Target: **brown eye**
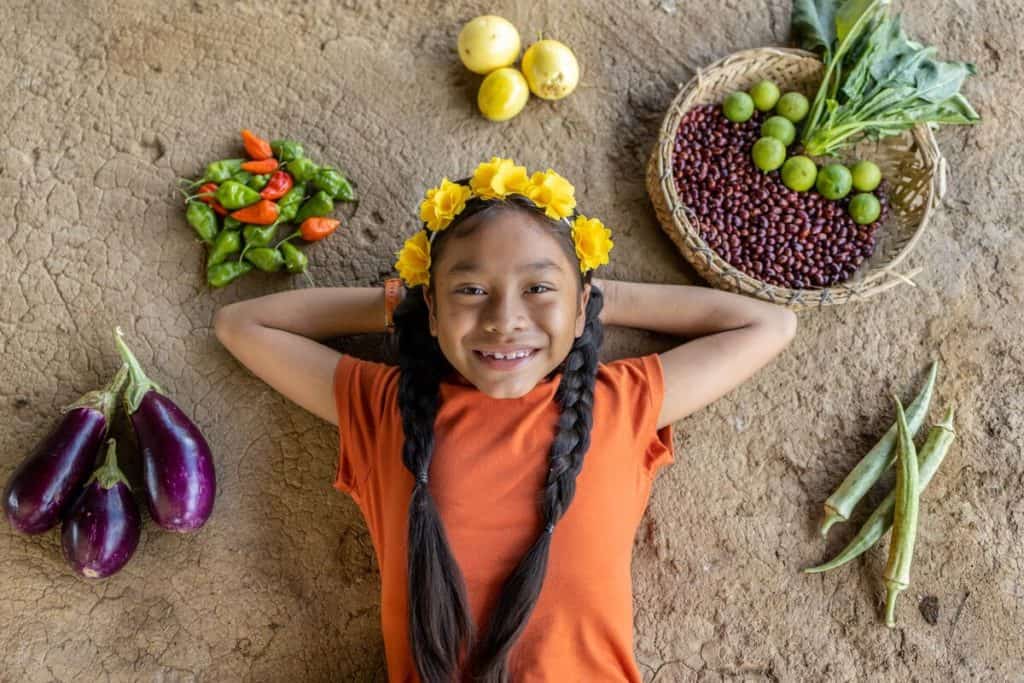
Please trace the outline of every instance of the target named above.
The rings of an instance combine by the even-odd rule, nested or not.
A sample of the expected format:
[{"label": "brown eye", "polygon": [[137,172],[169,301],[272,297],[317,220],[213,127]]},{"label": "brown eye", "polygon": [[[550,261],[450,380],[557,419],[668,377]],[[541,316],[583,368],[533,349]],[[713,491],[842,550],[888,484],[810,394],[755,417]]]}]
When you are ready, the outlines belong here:
[{"label": "brown eye", "polygon": [[542,284],[538,284],[532,286],[527,290],[529,293],[540,294],[553,291],[555,290],[547,285]]}]

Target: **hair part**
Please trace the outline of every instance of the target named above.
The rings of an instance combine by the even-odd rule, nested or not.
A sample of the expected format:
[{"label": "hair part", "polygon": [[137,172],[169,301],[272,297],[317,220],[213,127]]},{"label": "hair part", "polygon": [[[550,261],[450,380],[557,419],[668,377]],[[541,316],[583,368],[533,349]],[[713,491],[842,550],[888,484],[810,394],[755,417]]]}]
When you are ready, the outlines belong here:
[{"label": "hair part", "polygon": [[[408,577],[410,646],[419,676],[426,683],[450,683],[461,666],[463,656],[475,679],[486,683],[505,683],[508,679],[508,656],[526,625],[540,595],[547,568],[553,529],[568,510],[590,441],[595,383],[604,329],[599,319],[604,299],[599,289],[593,287],[586,308],[586,326],[559,367],[562,374],[555,397],[560,412],[549,454],[549,470],[542,493],[541,516],[545,527],[502,585],[488,623],[479,640],[470,610],[463,576],[455,560],[427,480],[435,447],[434,426],[440,404],[440,383],[453,369],[429,329],[429,312],[422,287],[412,289],[394,313],[400,369],[398,401],[405,438],[402,453],[403,462],[416,481],[409,506]],[[436,235],[431,249],[437,256],[446,241],[472,232],[486,214],[500,210],[527,211],[544,221],[574,262],[576,256],[568,224],[550,219],[527,199],[512,195],[504,200],[471,200],[450,227]],[[590,282],[590,273],[580,274],[582,285]]]}]

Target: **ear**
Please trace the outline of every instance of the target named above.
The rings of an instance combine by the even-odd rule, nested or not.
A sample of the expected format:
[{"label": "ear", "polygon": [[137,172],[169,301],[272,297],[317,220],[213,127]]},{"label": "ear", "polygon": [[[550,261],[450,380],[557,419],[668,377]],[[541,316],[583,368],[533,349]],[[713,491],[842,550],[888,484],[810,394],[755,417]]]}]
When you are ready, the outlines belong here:
[{"label": "ear", "polygon": [[575,337],[580,337],[583,333],[586,323],[586,313],[591,291],[591,285],[588,283],[584,285],[581,298],[581,305],[578,309],[575,322]]},{"label": "ear", "polygon": [[435,302],[431,293],[428,289],[424,288],[423,293],[423,297],[428,309],[429,332],[432,336],[437,337],[437,322],[435,312]]}]

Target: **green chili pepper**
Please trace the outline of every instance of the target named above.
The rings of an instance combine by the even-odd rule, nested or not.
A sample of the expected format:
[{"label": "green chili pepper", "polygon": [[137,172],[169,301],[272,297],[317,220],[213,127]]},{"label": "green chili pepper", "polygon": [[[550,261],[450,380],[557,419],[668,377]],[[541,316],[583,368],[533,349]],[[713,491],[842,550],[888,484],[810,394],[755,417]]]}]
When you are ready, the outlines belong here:
[{"label": "green chili pepper", "polygon": [[308,266],[308,257],[299,249],[289,242],[283,242],[278,246],[283,255],[285,266],[288,272],[293,273],[300,273],[305,271]]},{"label": "green chili pepper", "polygon": [[207,269],[207,280],[210,285],[217,288],[222,287],[228,284],[239,277],[249,272],[253,269],[253,265],[248,262],[227,261],[213,266]]},{"label": "green chili pepper", "polygon": [[208,204],[198,201],[189,201],[186,211],[186,219],[188,223],[195,231],[202,241],[208,243],[212,243],[218,231],[216,214]]},{"label": "green chili pepper", "polygon": [[[849,519],[854,507],[881,476],[895,461],[895,448],[897,440],[897,427],[895,423],[871,450],[859,462],[825,503],[825,515],[820,528],[821,535],[825,536],[832,524]],[[931,400],[939,364],[936,360],[931,366],[928,379],[925,386],[907,409],[908,425],[912,436],[916,434],[925,420]]]},{"label": "green chili pepper", "polygon": [[288,139],[278,139],[271,141],[270,145],[275,157],[281,162],[291,162],[305,156],[303,145],[296,141]]},{"label": "green chili pepper", "polygon": [[240,221],[231,216],[225,216],[223,223],[225,229],[230,230],[241,230],[244,224]]},{"label": "green chili pepper", "polygon": [[238,182],[232,180],[228,180],[221,184],[216,191],[216,195],[217,201],[227,209],[232,210],[236,210],[255,203],[262,200],[258,192]]},{"label": "green chili pepper", "polygon": [[232,175],[231,180],[239,183],[247,186],[252,179],[253,175],[247,171],[242,170]]},{"label": "green chili pepper", "polygon": [[898,432],[898,463],[895,493],[893,533],[891,538],[887,565],[884,575],[886,587],[886,599],[885,618],[887,627],[895,627],[894,609],[898,594],[908,587],[915,540],[919,508],[919,468],[916,451],[903,408],[898,399],[893,396],[896,405]]},{"label": "green chili pepper", "polygon": [[297,183],[306,183],[313,179],[319,169],[315,162],[305,157],[299,157],[287,164],[287,170],[293,177]]},{"label": "green chili pepper", "polygon": [[246,258],[259,269],[265,272],[276,272],[280,270],[284,264],[284,258],[278,249],[266,247],[261,247],[253,249],[247,253]]},{"label": "green chili pepper", "polygon": [[[855,538],[831,560],[821,565],[804,569],[804,573],[818,573],[830,570],[846,564],[871,548],[892,526],[894,517],[895,491],[891,491],[865,522]],[[929,431],[926,442],[918,455],[919,467],[919,487],[923,492],[945,457],[956,436],[953,423],[954,409],[951,405],[947,410],[943,421],[933,426]]]},{"label": "green chili pepper", "polygon": [[266,226],[250,225],[245,226],[243,230],[245,241],[247,247],[266,247],[272,242],[276,234],[278,224],[274,223]]},{"label": "green chili pepper", "polygon": [[247,185],[251,188],[257,191],[261,190],[265,187],[271,176],[271,174],[263,174],[261,175],[253,175]]},{"label": "green chili pepper", "polygon": [[330,167],[322,167],[317,172],[312,181],[313,185],[318,189],[324,191],[334,199],[339,199],[343,201],[354,201],[355,195],[352,186],[342,173]]},{"label": "green chili pepper", "polygon": [[330,195],[322,190],[317,192],[313,195],[302,205],[294,219],[296,223],[301,223],[308,218],[328,215],[335,209]]},{"label": "green chili pepper", "polygon": [[239,251],[241,248],[241,237],[238,230],[223,230],[218,234],[208,255],[207,262],[207,268],[221,263],[225,261],[229,255]]},{"label": "green chili pepper", "polygon": [[207,182],[221,183],[230,179],[232,175],[238,172],[245,159],[225,159],[210,163],[206,168],[204,176],[193,184],[200,185]]},{"label": "green chili pepper", "polygon": [[305,197],[306,187],[302,184],[296,184],[278,202],[279,213],[278,222],[283,223],[291,222],[295,217]]}]

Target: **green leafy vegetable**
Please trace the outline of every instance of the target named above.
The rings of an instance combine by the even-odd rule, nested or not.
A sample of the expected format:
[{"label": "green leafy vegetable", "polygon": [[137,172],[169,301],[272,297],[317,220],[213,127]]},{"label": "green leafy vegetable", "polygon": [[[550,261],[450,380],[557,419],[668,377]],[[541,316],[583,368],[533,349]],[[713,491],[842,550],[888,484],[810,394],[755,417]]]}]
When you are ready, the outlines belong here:
[{"label": "green leafy vegetable", "polygon": [[941,124],[970,124],[979,120],[979,116],[959,91],[966,77],[975,73],[974,65],[964,62],[944,62],[935,58],[936,49],[910,40],[902,28],[899,17],[890,17],[887,11],[890,0],[795,0],[791,21],[793,31],[800,45],[820,53],[825,64],[825,73],[806,120],[801,139],[806,153],[813,156],[832,155],[864,138],[874,139],[897,134],[920,123]]}]

